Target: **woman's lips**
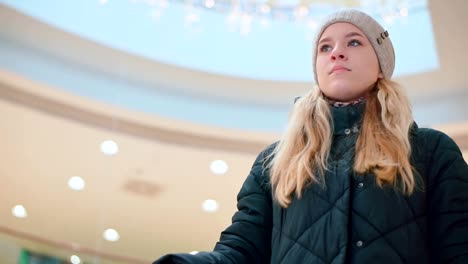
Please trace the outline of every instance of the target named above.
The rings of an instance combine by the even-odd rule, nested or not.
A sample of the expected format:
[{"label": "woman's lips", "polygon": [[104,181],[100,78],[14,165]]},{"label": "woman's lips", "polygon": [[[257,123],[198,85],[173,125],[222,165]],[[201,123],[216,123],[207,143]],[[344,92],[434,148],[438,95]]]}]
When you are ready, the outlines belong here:
[{"label": "woman's lips", "polygon": [[337,65],[333,67],[329,73],[329,74],[341,72],[352,71],[348,68],[340,65]]}]

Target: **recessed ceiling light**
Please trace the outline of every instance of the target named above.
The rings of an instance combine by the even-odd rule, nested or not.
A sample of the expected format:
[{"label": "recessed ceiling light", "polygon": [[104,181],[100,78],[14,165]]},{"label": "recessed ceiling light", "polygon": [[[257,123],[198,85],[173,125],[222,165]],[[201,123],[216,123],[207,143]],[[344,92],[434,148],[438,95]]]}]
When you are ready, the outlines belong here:
[{"label": "recessed ceiling light", "polygon": [[73,177],[71,177],[68,182],[68,186],[73,190],[77,190],[78,191],[82,190],[85,186],[85,182],[81,177],[75,176]]},{"label": "recessed ceiling light", "polygon": [[118,232],[114,229],[110,228],[111,229],[106,229],[103,234],[103,237],[107,240],[113,242],[118,241],[120,238],[120,236]]},{"label": "recessed ceiling light", "polygon": [[211,170],[214,174],[219,175],[225,174],[228,170],[228,166],[226,162],[222,160],[215,160],[211,163],[210,168]]},{"label": "recessed ceiling light", "polygon": [[72,255],[70,258],[70,262],[73,264],[79,264],[81,263],[81,259],[77,256],[76,255]]},{"label": "recessed ceiling light", "polygon": [[27,217],[27,212],[23,205],[15,205],[12,209],[12,213],[14,216],[19,218],[23,218]]},{"label": "recessed ceiling light", "polygon": [[106,155],[114,155],[118,153],[119,149],[119,148],[116,142],[112,140],[106,140],[102,142],[100,146],[101,152],[105,154]]},{"label": "recessed ceiling light", "polygon": [[203,210],[207,212],[213,212],[217,211],[219,207],[218,203],[214,200],[210,199],[206,200],[205,200],[202,205]]},{"label": "recessed ceiling light", "polygon": [[191,255],[195,255],[199,253],[198,251],[194,251],[190,252]]}]

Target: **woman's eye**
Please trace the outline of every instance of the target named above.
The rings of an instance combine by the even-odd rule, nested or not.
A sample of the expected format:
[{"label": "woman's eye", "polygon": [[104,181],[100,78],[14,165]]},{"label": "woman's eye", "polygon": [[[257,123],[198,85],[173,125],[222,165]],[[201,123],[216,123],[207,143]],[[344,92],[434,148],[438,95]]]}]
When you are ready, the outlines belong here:
[{"label": "woman's eye", "polygon": [[326,52],[330,50],[331,50],[331,46],[326,44],[324,45],[322,45],[319,50],[322,52]]},{"label": "woman's eye", "polygon": [[348,46],[358,46],[362,44],[357,40],[351,40],[350,42],[349,40]]}]

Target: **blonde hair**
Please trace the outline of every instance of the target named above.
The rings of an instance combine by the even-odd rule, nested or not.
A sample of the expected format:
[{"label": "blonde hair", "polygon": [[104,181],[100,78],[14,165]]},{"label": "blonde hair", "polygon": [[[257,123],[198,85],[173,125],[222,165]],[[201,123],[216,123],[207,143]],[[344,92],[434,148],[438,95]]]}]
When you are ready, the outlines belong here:
[{"label": "blonde hair", "polygon": [[[403,193],[408,195],[412,193],[415,187],[415,179],[409,158],[411,151],[409,139],[409,131],[413,121],[413,117],[408,99],[397,83],[386,79],[379,79],[375,86],[366,98],[366,104],[361,131],[356,142],[354,166],[354,171],[361,174],[372,171],[375,175],[377,184],[381,187],[385,184],[398,185]],[[271,181],[275,199],[283,207],[288,207],[294,195],[300,198],[303,188],[310,184],[317,184],[326,185],[323,176],[327,168],[327,161],[332,141],[333,127],[330,110],[330,106],[319,89],[315,88],[297,101],[291,113],[288,127],[281,139],[270,156],[272,160],[269,164]]]}]

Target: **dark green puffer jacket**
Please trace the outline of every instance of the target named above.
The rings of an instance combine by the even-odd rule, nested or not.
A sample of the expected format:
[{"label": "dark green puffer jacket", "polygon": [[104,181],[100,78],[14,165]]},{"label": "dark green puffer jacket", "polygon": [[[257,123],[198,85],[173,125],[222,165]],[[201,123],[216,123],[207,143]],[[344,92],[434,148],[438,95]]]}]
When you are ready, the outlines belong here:
[{"label": "dark green puffer jacket", "polygon": [[434,130],[414,127],[411,133],[412,152],[411,163],[420,176],[420,187],[410,196],[405,196],[390,186],[378,187],[372,174],[358,175],[352,169],[356,139],[359,132],[359,125],[365,105],[352,106],[332,109],[335,127],[326,180],[326,189],[315,184],[304,190],[302,198],[294,200],[286,210],[272,200],[269,172],[265,168],[265,157],[273,150],[274,144],[259,155],[238,195],[238,210],[232,218],[232,224],[223,232],[213,252],[201,252],[196,255],[184,254],[168,254],[153,263],[157,264],[170,263],[272,263],[276,264],[369,263],[468,263],[468,166],[455,142],[443,133]]}]

